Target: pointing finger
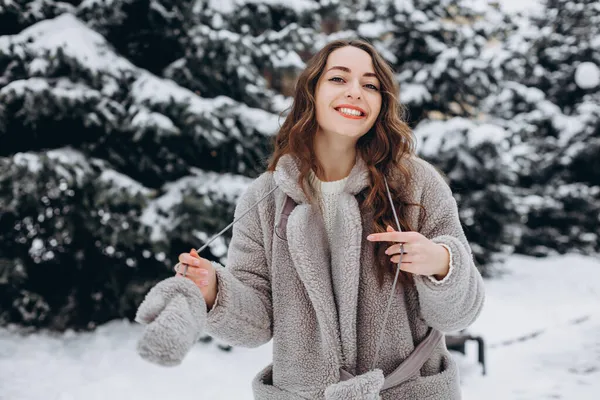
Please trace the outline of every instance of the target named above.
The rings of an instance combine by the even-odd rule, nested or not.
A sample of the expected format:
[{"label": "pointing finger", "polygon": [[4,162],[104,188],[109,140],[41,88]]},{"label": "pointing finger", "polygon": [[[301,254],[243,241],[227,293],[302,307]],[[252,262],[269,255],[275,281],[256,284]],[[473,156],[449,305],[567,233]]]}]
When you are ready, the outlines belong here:
[{"label": "pointing finger", "polygon": [[401,232],[395,231],[391,232],[386,232],[370,234],[368,237],[367,235],[367,240],[372,241],[383,241],[394,242],[407,243],[411,241],[414,237],[414,232]]}]

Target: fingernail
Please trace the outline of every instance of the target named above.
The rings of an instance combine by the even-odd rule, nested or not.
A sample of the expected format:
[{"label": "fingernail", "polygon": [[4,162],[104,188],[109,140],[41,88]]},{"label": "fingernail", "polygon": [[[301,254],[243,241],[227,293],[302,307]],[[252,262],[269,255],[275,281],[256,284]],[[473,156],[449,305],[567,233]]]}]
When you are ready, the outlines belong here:
[{"label": "fingernail", "polygon": [[200,283],[201,286],[205,286],[208,285],[208,281],[206,280],[201,280]]},{"label": "fingernail", "polygon": [[373,235],[369,235],[368,237],[367,235],[367,240],[372,240],[373,239]]}]

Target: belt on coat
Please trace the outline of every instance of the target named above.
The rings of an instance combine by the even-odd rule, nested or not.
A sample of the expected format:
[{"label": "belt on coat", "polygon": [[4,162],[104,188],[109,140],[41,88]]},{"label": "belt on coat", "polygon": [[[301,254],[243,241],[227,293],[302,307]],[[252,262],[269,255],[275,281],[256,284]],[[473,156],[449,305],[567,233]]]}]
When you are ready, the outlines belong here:
[{"label": "belt on coat", "polygon": [[[384,379],[384,383],[382,390],[388,389],[399,385],[417,375],[424,364],[431,356],[436,346],[444,335],[438,330],[431,328],[425,338],[403,362],[392,372]],[[345,381],[355,377],[351,373],[340,367],[340,381]]]}]

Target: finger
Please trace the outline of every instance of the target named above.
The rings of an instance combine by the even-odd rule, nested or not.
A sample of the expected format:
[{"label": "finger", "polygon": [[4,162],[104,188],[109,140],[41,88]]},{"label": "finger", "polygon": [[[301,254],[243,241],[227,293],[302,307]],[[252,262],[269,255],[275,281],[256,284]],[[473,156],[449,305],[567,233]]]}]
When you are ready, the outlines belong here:
[{"label": "finger", "polygon": [[400,263],[398,261],[400,257],[398,256],[394,256],[390,261],[393,265],[398,266],[400,270],[414,274],[418,274],[419,264],[414,262],[413,262],[409,260],[405,260],[405,256]]},{"label": "finger", "polygon": [[397,254],[390,257],[390,261],[394,263],[397,263],[401,260],[403,264],[411,264],[415,262],[416,261],[411,255],[405,254],[402,257],[398,254]]},{"label": "finger", "polygon": [[183,264],[187,264],[192,267],[202,267],[203,265],[201,259],[192,256],[191,254],[187,253],[181,253],[179,257],[179,262]]},{"label": "finger", "polygon": [[419,234],[416,232],[401,232],[395,231],[393,232],[386,232],[370,234],[367,238],[367,240],[372,241],[384,241],[393,242],[408,243],[415,240]]},{"label": "finger", "polygon": [[179,267],[175,268],[176,272],[182,274],[185,272],[185,277],[191,276],[198,277],[203,277],[201,278],[208,276],[208,272],[206,269],[202,268],[195,267],[184,263],[179,263]]},{"label": "finger", "polygon": [[196,258],[200,258],[200,257],[196,250],[194,249],[193,248],[190,252],[191,255]]},{"label": "finger", "polygon": [[385,250],[386,255],[402,254],[400,253],[407,254],[408,254],[410,249],[411,249],[411,245],[409,244],[405,244],[399,243],[401,244],[396,244],[392,245]]}]

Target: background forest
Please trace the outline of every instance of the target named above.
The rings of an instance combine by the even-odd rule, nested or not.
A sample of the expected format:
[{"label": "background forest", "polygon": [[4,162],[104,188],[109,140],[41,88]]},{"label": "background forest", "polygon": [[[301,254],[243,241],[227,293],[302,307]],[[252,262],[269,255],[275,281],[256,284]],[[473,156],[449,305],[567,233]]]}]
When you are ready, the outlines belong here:
[{"label": "background forest", "polygon": [[[113,319],[131,318],[149,287],[168,276],[179,252],[198,247],[230,221],[237,198],[265,167],[273,137],[283,120],[298,75],[311,55],[332,39],[361,37],[373,43],[394,68],[401,86],[400,100],[408,109],[407,118],[417,138],[419,154],[446,173],[459,205],[461,219],[481,270],[487,278],[496,275],[494,267],[511,254],[546,256],[567,253],[599,254],[600,187],[600,1],[546,0],[539,11],[525,15],[505,13],[496,2],[479,0],[281,0],[119,0],[49,1],[0,0],[0,326],[10,324],[61,331],[68,328],[88,330]],[[212,244],[201,256],[226,262],[228,236]]]}]

